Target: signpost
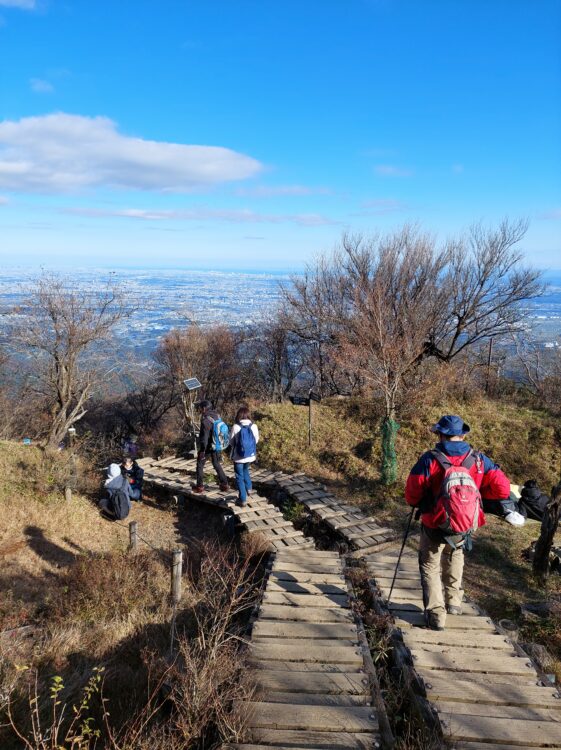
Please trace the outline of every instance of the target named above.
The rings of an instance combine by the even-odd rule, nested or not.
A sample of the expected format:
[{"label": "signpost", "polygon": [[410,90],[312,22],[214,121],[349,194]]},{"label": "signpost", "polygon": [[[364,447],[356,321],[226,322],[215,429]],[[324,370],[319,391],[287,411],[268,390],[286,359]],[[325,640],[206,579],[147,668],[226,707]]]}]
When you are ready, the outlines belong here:
[{"label": "signpost", "polygon": [[307,397],[299,396],[291,396],[290,400],[293,405],[300,406],[308,406],[309,409],[308,414],[308,443],[310,447],[312,444],[312,404],[315,400],[318,404],[322,398],[311,389],[309,392]]}]

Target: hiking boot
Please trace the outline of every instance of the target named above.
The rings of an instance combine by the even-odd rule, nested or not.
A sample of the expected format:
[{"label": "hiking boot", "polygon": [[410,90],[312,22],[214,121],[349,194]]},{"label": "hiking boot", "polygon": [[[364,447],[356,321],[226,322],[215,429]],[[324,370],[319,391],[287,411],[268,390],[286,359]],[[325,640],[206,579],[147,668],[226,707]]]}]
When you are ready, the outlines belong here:
[{"label": "hiking boot", "polygon": [[220,484],[219,487],[221,491],[225,492],[229,490],[229,484],[227,483],[223,484]]},{"label": "hiking boot", "polygon": [[202,486],[196,485],[192,487],[192,492],[196,493],[197,494],[203,494],[205,490],[204,486]]},{"label": "hiking boot", "polygon": [[446,610],[447,608],[447,613],[453,615],[461,615],[462,613],[462,609],[460,606],[452,605],[447,605]]},{"label": "hiking boot", "polygon": [[444,627],[436,614],[432,612],[426,612],[425,614],[426,628],[436,631],[443,631]]}]

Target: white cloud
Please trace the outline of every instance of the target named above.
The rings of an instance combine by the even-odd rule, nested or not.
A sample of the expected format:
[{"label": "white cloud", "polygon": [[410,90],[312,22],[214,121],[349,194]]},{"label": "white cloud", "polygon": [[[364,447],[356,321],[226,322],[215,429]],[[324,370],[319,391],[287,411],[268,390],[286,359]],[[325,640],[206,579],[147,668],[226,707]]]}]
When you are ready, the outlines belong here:
[{"label": "white cloud", "polygon": [[253,177],[261,171],[262,165],[253,158],[223,147],[182,144],[154,141],[124,135],[118,132],[116,123],[105,117],[87,117],[62,113],[24,118],[18,121],[0,121],[0,188],[26,192],[59,193],[70,192],[98,186],[108,186],[165,192],[184,192],[225,182]]},{"label": "white cloud", "polygon": [[381,215],[393,212],[406,210],[410,207],[405,203],[395,199],[386,199],[375,199],[363,201],[361,205],[362,210],[352,215],[360,216],[377,215]]},{"label": "white cloud", "polygon": [[0,0],[0,7],[11,7],[29,10],[36,8],[36,0]]},{"label": "white cloud", "polygon": [[561,208],[557,208],[540,214],[538,217],[542,219],[557,220],[561,219]]},{"label": "white cloud", "polygon": [[50,93],[54,92],[54,86],[48,81],[41,79],[35,78],[31,78],[29,82],[32,90],[36,93]]},{"label": "white cloud", "polygon": [[412,170],[400,167],[393,165],[383,164],[385,165],[377,165],[375,168],[376,173],[382,176],[386,176],[405,177],[410,176],[413,174]]},{"label": "white cloud", "polygon": [[264,197],[287,196],[329,195],[333,193],[329,188],[321,187],[316,188],[300,185],[290,185],[270,186],[262,185],[248,188],[240,188],[235,191],[238,196],[249,197]]},{"label": "white cloud", "polygon": [[111,210],[92,208],[71,208],[63,209],[64,213],[94,218],[103,218],[112,217],[134,219],[149,221],[215,221],[235,223],[270,223],[274,224],[291,223],[301,226],[319,226],[336,224],[337,222],[322,215],[313,213],[303,214],[267,214],[259,213],[249,209],[213,209],[202,206],[189,209],[154,210],[146,209],[128,208]]}]

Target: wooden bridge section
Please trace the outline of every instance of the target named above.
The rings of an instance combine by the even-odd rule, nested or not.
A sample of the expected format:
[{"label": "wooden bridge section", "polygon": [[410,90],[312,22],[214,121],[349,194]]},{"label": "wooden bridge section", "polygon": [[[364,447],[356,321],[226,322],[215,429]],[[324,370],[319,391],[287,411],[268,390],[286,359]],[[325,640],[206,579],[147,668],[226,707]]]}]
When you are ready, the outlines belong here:
[{"label": "wooden bridge section", "polygon": [[[338,553],[313,550],[313,542],[294,529],[264,497],[253,495],[246,510],[230,506],[236,494],[212,488],[202,496],[191,492],[190,485],[196,461],[187,459],[142,460],[146,481],[221,507],[230,507],[245,528],[264,532],[276,554],[252,637],[251,658],[259,694],[247,707],[253,744],[235,746],[240,750],[324,748],[375,748],[381,744],[377,711],[373,709],[365,658],[349,602],[343,567]],[[269,496],[293,499],[321,520],[349,546],[350,554],[365,563],[377,594],[377,604],[394,616],[394,636],[402,639],[416,687],[436,713],[443,744],[456,750],[529,750],[534,747],[561,750],[561,695],[555,687],[544,685],[530,658],[504,635],[476,606],[464,602],[462,615],[448,615],[444,632],[425,629],[417,554],[407,546],[400,563],[391,603],[387,601],[399,549],[395,531],[381,526],[349,504],[345,504],[323,486],[303,475],[290,475],[253,468],[254,485]]]}]

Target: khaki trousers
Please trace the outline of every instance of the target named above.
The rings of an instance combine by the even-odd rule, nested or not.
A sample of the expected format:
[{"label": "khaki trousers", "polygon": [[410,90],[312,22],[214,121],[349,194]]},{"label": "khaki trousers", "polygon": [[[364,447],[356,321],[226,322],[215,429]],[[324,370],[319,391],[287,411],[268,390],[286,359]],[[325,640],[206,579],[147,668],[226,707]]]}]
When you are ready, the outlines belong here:
[{"label": "khaki trousers", "polygon": [[461,607],[463,595],[462,580],[464,561],[464,553],[462,548],[454,549],[443,540],[441,532],[421,526],[419,553],[419,564],[425,611],[434,614],[440,625],[444,627],[446,616],[446,605]]}]

